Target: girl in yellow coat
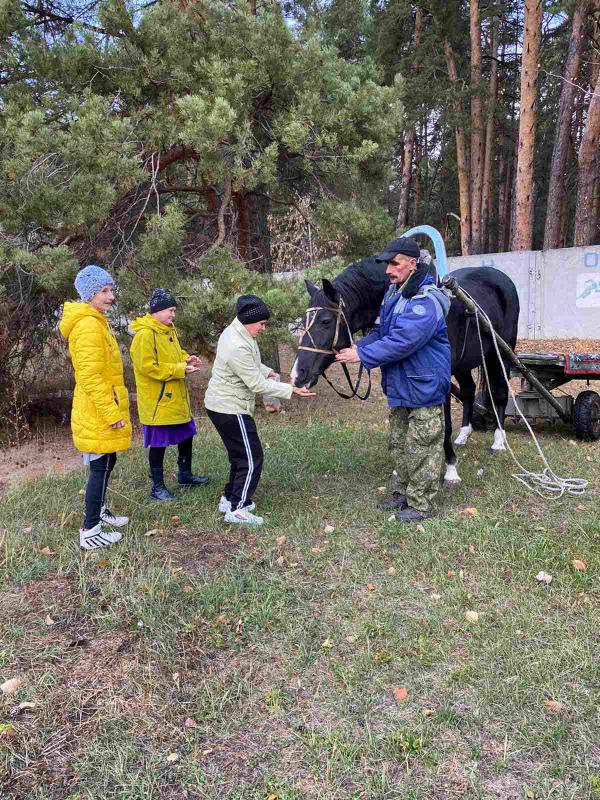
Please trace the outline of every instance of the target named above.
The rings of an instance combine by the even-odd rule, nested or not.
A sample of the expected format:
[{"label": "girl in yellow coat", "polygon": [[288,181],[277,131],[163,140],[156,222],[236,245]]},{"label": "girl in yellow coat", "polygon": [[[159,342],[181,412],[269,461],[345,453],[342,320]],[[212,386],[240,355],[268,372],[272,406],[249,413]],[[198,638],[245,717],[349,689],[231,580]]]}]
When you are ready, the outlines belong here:
[{"label": "girl in yellow coat", "polygon": [[180,345],[173,325],[178,305],[172,294],[164,289],[158,288],[153,291],[150,301],[150,313],[135,320],[131,326],[135,333],[130,352],[133,364],[136,383],[138,411],[144,434],[144,446],[149,448],[149,461],[152,480],[151,500],[161,501],[177,499],[164,485],[164,458],[166,446],[178,445],[178,481],[180,486],[200,486],[208,484],[208,477],[193,475],[191,467],[193,437],[196,433],[196,425],[192,416],[186,380],[187,375],[199,369],[200,361],[198,357],[185,352]]},{"label": "girl in yellow coat", "polygon": [[131,441],[128,392],[124,384],[122,359],[117,343],[106,316],[114,301],[113,278],[100,266],[90,265],[80,271],[75,278],[75,285],[82,302],[65,302],[59,329],[68,342],[75,375],[75,384],[71,420],[74,444],[84,455],[84,463],[90,467],[85,497],[85,517],[83,527],[80,531],[80,546],[84,549],[94,549],[111,545],[121,540],[122,534],[113,528],[127,525],[128,518],[113,515],[106,507],[105,498],[108,481],[116,461],[116,452],[129,449]]}]

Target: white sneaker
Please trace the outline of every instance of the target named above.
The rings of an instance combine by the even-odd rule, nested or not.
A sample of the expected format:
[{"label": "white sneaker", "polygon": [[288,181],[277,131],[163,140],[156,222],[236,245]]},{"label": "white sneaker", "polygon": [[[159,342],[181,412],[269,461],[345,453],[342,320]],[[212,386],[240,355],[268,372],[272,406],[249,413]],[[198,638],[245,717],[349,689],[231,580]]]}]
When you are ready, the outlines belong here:
[{"label": "white sneaker", "polygon": [[[224,514],[231,511],[231,502],[222,495],[219,502],[218,511]],[[255,510],[256,506],[255,502],[251,502],[250,504],[244,507],[244,509],[251,512]]]},{"label": "white sneaker", "polygon": [[238,509],[226,512],[224,516],[225,523],[252,525],[262,525],[264,521],[262,517],[253,514],[246,508]]},{"label": "white sneaker", "polygon": [[80,546],[82,549],[91,550],[109,546],[122,540],[122,533],[110,530],[103,530],[101,521],[95,527],[89,530],[85,530],[80,529]]},{"label": "white sneaker", "polygon": [[101,522],[105,523],[110,526],[118,527],[122,527],[128,524],[129,520],[128,516],[121,516],[113,515],[104,505],[101,510],[100,518]]}]

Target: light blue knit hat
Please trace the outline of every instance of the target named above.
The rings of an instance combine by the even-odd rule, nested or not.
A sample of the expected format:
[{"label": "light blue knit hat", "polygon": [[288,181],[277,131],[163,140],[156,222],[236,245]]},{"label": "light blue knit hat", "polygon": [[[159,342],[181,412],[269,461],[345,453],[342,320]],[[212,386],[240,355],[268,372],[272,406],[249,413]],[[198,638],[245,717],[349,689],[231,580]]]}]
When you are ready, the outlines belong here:
[{"label": "light blue knit hat", "polygon": [[110,285],[114,285],[114,280],[110,274],[100,266],[94,265],[89,265],[78,272],[74,282],[75,287],[81,299],[86,302],[105,286]]}]

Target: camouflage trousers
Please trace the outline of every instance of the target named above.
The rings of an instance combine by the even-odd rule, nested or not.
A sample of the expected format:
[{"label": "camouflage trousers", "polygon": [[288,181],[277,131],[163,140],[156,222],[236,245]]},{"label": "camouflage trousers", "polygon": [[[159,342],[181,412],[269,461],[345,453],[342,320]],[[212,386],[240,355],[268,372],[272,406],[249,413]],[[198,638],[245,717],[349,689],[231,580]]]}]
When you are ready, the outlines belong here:
[{"label": "camouflage trousers", "polygon": [[405,493],[409,506],[420,511],[431,511],[440,488],[443,462],[443,448],[445,425],[442,405],[422,408],[411,408],[395,407],[389,409],[389,448],[393,464],[393,471],[389,483],[390,492]]}]

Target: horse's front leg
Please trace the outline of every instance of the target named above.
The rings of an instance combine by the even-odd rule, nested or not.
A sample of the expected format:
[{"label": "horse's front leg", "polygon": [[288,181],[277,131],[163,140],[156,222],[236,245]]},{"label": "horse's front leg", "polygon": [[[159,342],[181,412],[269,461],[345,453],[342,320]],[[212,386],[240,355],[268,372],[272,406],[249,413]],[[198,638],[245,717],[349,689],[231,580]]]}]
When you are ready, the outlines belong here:
[{"label": "horse's front leg", "polygon": [[460,483],[461,479],[457,472],[456,465],[457,458],[452,443],[451,395],[449,393],[444,404],[445,429],[444,440],[444,448],[446,464],[446,468],[444,480],[447,484],[455,484]]},{"label": "horse's front leg", "polygon": [[461,396],[463,407],[462,424],[458,435],[455,440],[455,445],[459,447],[466,445],[473,430],[471,423],[476,389],[476,385],[473,379],[471,370],[461,372],[456,372],[455,375],[460,387]]}]

